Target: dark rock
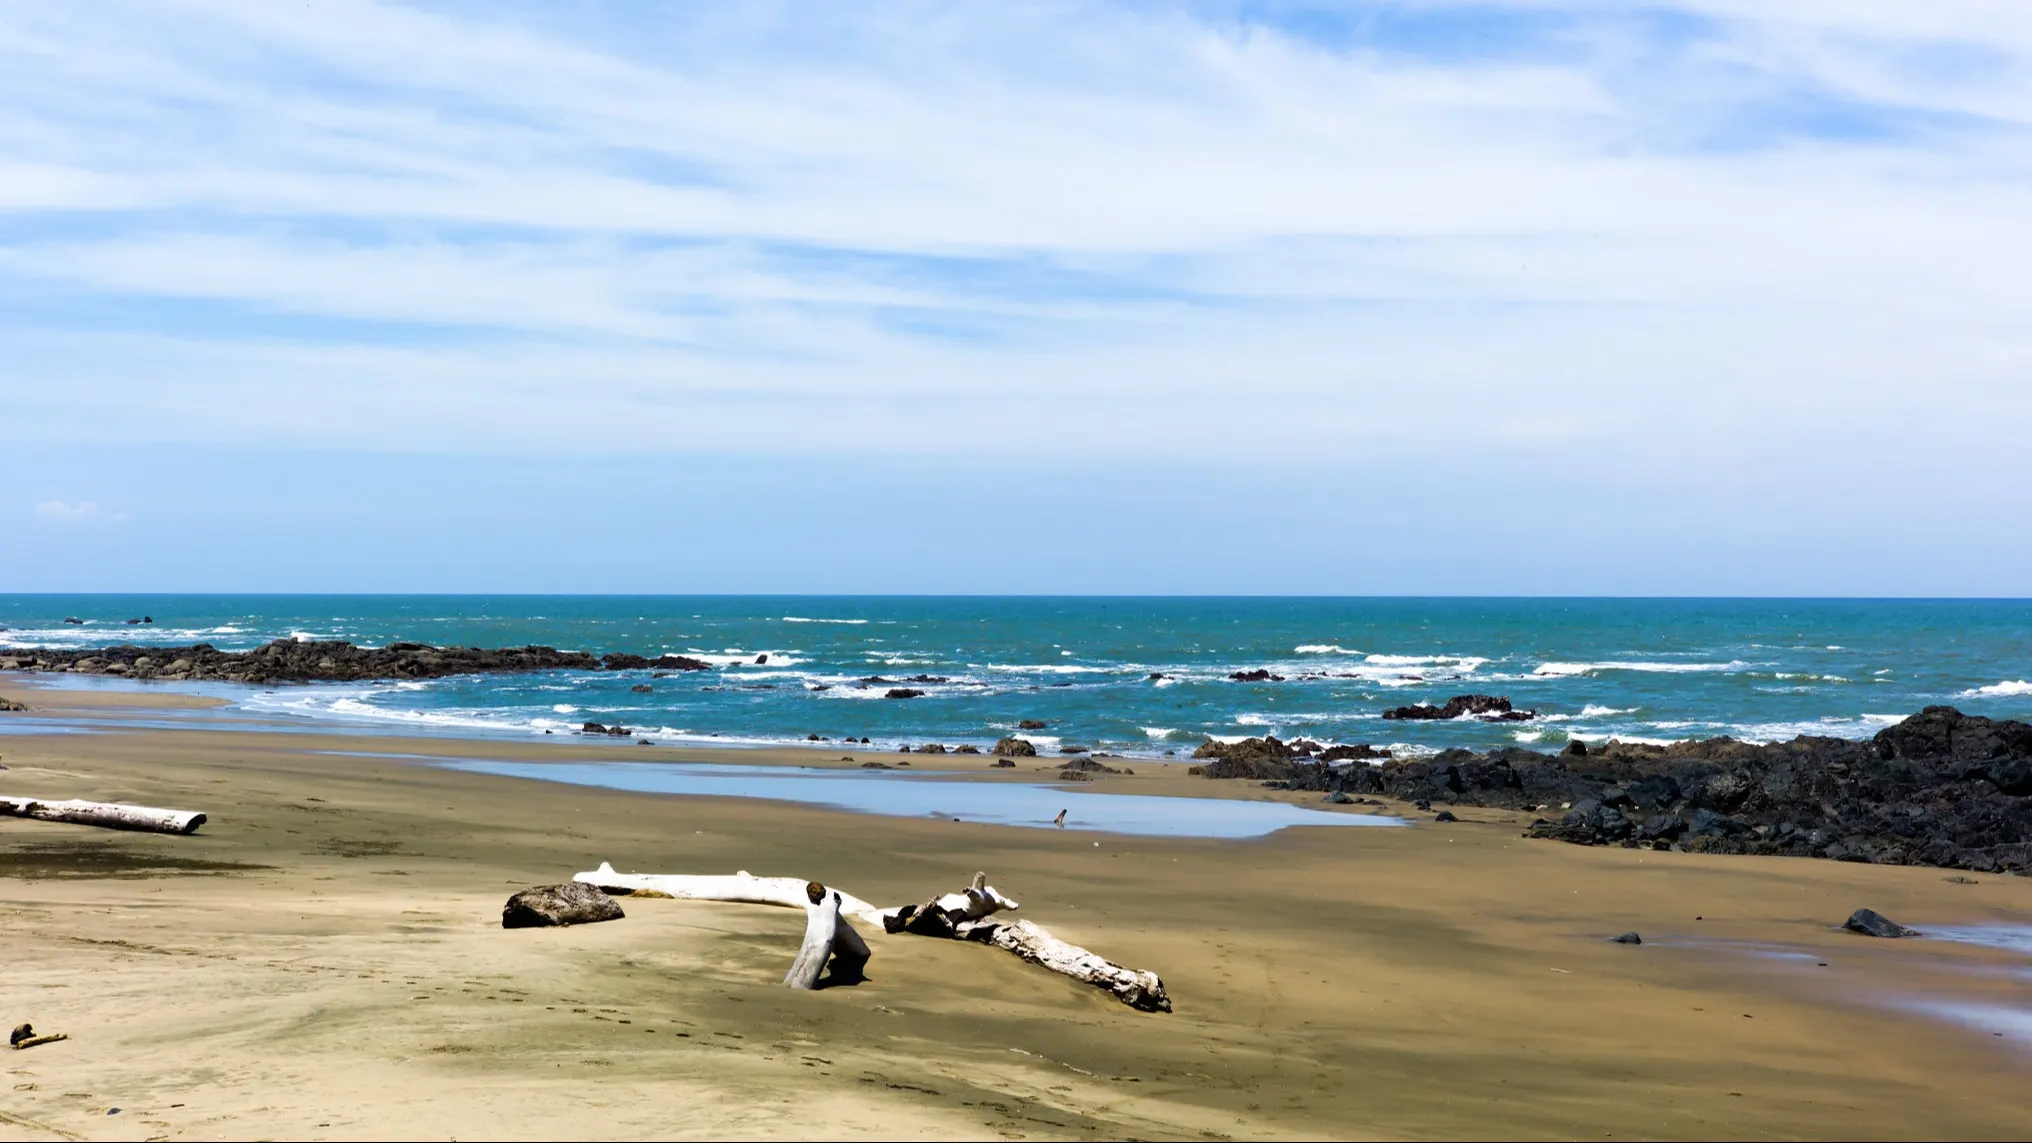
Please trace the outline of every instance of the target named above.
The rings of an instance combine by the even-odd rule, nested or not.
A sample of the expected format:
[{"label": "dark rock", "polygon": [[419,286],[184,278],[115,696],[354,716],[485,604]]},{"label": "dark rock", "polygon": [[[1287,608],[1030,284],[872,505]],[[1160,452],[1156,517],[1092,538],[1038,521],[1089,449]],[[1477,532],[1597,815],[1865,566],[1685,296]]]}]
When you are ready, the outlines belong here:
[{"label": "dark rock", "polygon": [[1450,811],[1446,810],[1441,810],[1436,813],[1434,819],[1437,822],[1456,822],[1460,819]]},{"label": "dark rock", "polygon": [[1091,781],[1093,776],[1089,773],[1072,769],[1061,770],[1058,776],[1058,780],[1069,781]]},{"label": "dark rock", "polygon": [[1058,749],[1058,753],[1063,754],[1083,754],[1088,752],[1088,748],[1077,745],[1061,745]]},{"label": "dark rock", "polygon": [[998,740],[991,751],[994,755],[1004,757],[1036,757],[1037,753],[1035,746],[1026,739],[1010,736]]},{"label": "dark rock", "polygon": [[1898,924],[1868,908],[1857,909],[1843,924],[1841,928],[1868,936],[1882,938],[1900,938],[1920,935],[1918,931]]},{"label": "dark rock", "polygon": [[1215,760],[1207,766],[1193,768],[1188,772],[1218,779],[1240,778],[1262,780],[1287,780],[1294,772],[1292,761],[1294,754],[1290,747],[1274,736],[1265,736],[1232,743],[1224,743],[1209,739],[1194,751],[1193,758]]},{"label": "dark rock", "polygon": [[754,665],[767,665],[770,656],[766,653],[759,653],[754,660]]},{"label": "dark rock", "polygon": [[75,617],[66,617],[62,622],[65,624],[77,625],[81,625],[85,622],[81,618]]},{"label": "dark rock", "polygon": [[943,754],[947,753],[947,749],[943,744],[933,743],[920,745],[915,751],[920,754]]},{"label": "dark rock", "polygon": [[1608,939],[1613,943],[1632,945],[1639,945],[1643,943],[1640,935],[1634,931],[1629,931]]},{"label": "dark rock", "polygon": [[1256,669],[1252,670],[1232,672],[1228,677],[1231,681],[1244,682],[1278,682],[1285,681],[1284,677],[1273,674],[1266,669]]},{"label": "dark rock", "polygon": [[1346,805],[1355,803],[1356,799],[1344,792],[1340,791],[1336,791],[1327,795],[1324,800],[1329,803]]},{"label": "dark rock", "polygon": [[923,696],[926,692],[912,688],[891,688],[886,693],[884,697],[888,699],[910,699]]},{"label": "dark rock", "polygon": [[1391,757],[1389,752],[1367,744],[1346,744],[1328,747],[1318,752],[1316,756],[1319,761],[1330,762],[1364,759],[1387,759]]},{"label": "dark rock", "polygon": [[561,884],[521,890],[509,898],[502,911],[502,927],[510,929],[536,927],[564,926],[608,921],[624,917],[624,912],[611,896],[595,886],[579,882],[569,882]]},{"label": "dark rock", "polygon": [[1415,808],[1421,811],[1431,811],[1431,806],[1430,800],[1426,798],[1419,798],[1414,803]]},{"label": "dark rock", "polygon": [[1578,739],[1573,739],[1568,742],[1562,753],[1568,756],[1577,757],[1585,757],[1589,754],[1585,742]]},{"label": "dark rock", "polygon": [[35,1036],[32,1024],[25,1023],[14,1028],[10,1034],[10,1047]]},{"label": "dark rock", "polygon": [[26,711],[30,709],[26,704],[0,697],[0,712],[17,712]]},{"label": "dark rock", "polygon": [[1088,773],[1104,773],[1113,774],[1122,772],[1092,758],[1083,757],[1068,760],[1060,764],[1064,770]]},{"label": "dark rock", "polygon": [[893,768],[887,763],[876,761],[868,761],[860,764],[860,768],[871,769],[889,769]]},{"label": "dark rock", "polygon": [[1441,706],[1420,705],[1404,706],[1385,711],[1382,716],[1385,720],[1442,720],[1471,715],[1487,721],[1520,721],[1535,718],[1535,711],[1514,711],[1509,697],[1472,694],[1454,696]]},{"label": "dark rock", "polygon": [[998,768],[1012,768],[1017,765],[1012,759],[1006,758],[1000,758],[993,765]]},{"label": "dark rock", "polygon": [[1048,728],[1049,723],[1045,721],[1030,719],[1023,719],[1017,724],[1019,729],[1024,730],[1040,730]]},{"label": "dark rock", "polygon": [[979,748],[970,744],[962,744],[954,749],[954,754],[981,754]]},{"label": "dark rock", "polygon": [[[614,654],[599,658],[584,652],[568,652],[537,645],[514,648],[437,647],[415,642],[395,642],[379,648],[363,648],[344,641],[283,639],[246,652],[221,652],[208,643],[162,649],[123,645],[91,650],[37,650],[22,668],[89,674],[135,675],[137,659],[148,658],[163,666],[142,667],[138,676],[247,683],[265,683],[440,678],[454,675],[565,670],[633,669],[652,664],[641,656]],[[710,668],[708,664],[667,655],[653,665],[685,670]]]},{"label": "dark rock", "polygon": [[631,693],[646,694],[653,693],[653,686],[646,684],[635,684],[630,687]]},{"label": "dark rock", "polygon": [[140,625],[142,621],[137,617],[129,618],[124,622],[128,625]]},{"label": "dark rock", "polygon": [[1160,672],[1152,672],[1147,677],[1146,681],[1157,681],[1166,679],[1168,676]]}]

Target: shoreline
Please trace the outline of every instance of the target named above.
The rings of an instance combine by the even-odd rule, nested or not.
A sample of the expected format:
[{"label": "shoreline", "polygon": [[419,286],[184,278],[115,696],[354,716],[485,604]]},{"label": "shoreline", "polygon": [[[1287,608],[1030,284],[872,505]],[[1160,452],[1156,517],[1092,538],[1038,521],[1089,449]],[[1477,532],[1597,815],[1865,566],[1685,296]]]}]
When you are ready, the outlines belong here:
[{"label": "shoreline", "polygon": [[[193,837],[124,834],[9,819],[0,882],[13,918],[0,947],[21,980],[12,1018],[73,1039],[10,1057],[9,1122],[29,1136],[552,1137],[586,1129],[622,1135],[1206,1138],[2023,1136],[2029,1123],[2017,1100],[2032,1050],[2020,1032],[2025,954],[1945,940],[1873,941],[1834,927],[1864,904],[1920,929],[2022,922],[2032,911],[2025,882],[1997,876],[1947,884],[1938,869],[1587,848],[1521,839],[1511,815],[1469,810],[1458,823],[1409,829],[1289,829],[1252,841],[1127,837],[857,815],[778,802],[636,794],[300,750],[301,738],[220,728],[125,729],[107,714],[101,734],[4,737],[7,787],[205,809],[213,820]],[[563,930],[501,931],[498,909],[513,889],[565,879],[606,859],[625,870],[816,875],[873,901],[917,900],[985,869],[1027,916],[1100,954],[1162,975],[1178,1011],[1155,1017],[986,949],[876,933],[867,983],[801,994],[777,985],[803,924],[787,910],[624,898],[625,920]],[[1627,928],[1643,932],[1641,947],[1606,941]]]}]

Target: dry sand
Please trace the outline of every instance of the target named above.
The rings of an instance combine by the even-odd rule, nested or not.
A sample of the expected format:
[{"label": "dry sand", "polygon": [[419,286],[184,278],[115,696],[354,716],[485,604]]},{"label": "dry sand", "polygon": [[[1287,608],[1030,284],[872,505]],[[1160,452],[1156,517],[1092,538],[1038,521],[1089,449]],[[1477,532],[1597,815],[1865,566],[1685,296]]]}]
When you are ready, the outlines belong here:
[{"label": "dry sand", "polygon": [[[2021,1026],[1947,1023],[1896,1007],[1901,998],[2023,1002],[2018,960],[1971,946],[1861,939],[1832,926],[1861,904],[1917,926],[2017,919],[2032,913],[2032,884],[2000,877],[1953,885],[1937,870],[1593,849],[1522,840],[1511,815],[1465,810],[1463,823],[1402,829],[1288,829],[1261,841],[1178,841],[853,815],[760,801],[625,794],[310,750],[456,754],[476,749],[450,741],[121,726],[173,699],[21,689],[5,689],[96,732],[0,736],[0,792],[129,800],[207,811],[198,836],[169,838],[0,819],[2,1021],[72,1038],[1,1058],[0,1138],[212,1138],[879,1137],[883,1138],[2020,1137],[2032,1134],[2021,1093],[2032,1050]],[[759,907],[626,898],[626,920],[563,930],[501,931],[498,910],[513,889],[562,880],[603,860],[640,871],[777,873],[825,880],[876,902],[918,901],[983,869],[1038,922],[1121,962],[1161,973],[1178,1011],[1152,1016],[981,946],[877,935],[867,983],[803,994],[778,986],[803,928],[800,914]],[[1168,770],[1080,788],[1286,798]],[[640,758],[626,746],[486,743],[491,758]],[[983,760],[915,758],[916,765],[984,770]],[[1805,954],[1803,960],[1753,956],[1758,943]],[[1647,939],[1634,949],[1603,939],[1629,928]]]}]

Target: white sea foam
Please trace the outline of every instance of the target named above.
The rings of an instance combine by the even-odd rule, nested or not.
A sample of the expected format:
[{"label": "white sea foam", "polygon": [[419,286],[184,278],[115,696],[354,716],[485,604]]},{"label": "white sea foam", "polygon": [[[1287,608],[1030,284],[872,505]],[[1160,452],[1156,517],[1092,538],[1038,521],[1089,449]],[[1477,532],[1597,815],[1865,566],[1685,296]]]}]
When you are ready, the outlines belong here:
[{"label": "white sea foam", "polygon": [[1513,738],[1520,742],[1535,742],[1540,740],[1544,735],[1544,731],[1517,731],[1513,733]]},{"label": "white sea foam", "polygon": [[1034,664],[1024,665],[987,664],[985,670],[1009,673],[1081,674],[1086,673],[1110,673],[1121,669],[1116,667],[1058,664]]},{"label": "white sea foam", "polygon": [[1534,670],[1534,674],[1547,677],[1569,677],[1610,670],[1658,673],[1732,672],[1746,669],[1751,665],[1739,660],[1733,660],[1726,663],[1685,663],[1642,661],[1560,662],[1543,662]]},{"label": "white sea foam", "polygon": [[580,713],[581,707],[568,704],[557,704],[552,707],[554,713],[570,715],[568,714]]},{"label": "white sea foam", "polygon": [[852,618],[818,618],[791,616],[784,616],[781,621],[788,623],[808,623],[850,625],[864,625],[870,622],[866,619]]},{"label": "white sea foam", "polygon": [[1266,716],[1255,714],[1244,714],[1236,716],[1233,720],[1236,725],[1266,727],[1278,725],[1279,724]]},{"label": "white sea foam", "polygon": [[319,636],[309,632],[298,630],[292,630],[288,637],[295,642],[310,642],[318,640]]},{"label": "white sea foam", "polygon": [[2015,680],[1979,687],[1962,692],[1962,697],[2004,697],[2032,695],[2032,681],[2022,680]]},{"label": "white sea foam", "polygon": [[1435,655],[1400,655],[1370,654],[1365,657],[1364,662],[1369,665],[1383,667],[1444,667],[1466,672],[1473,672],[1489,661],[1486,657]]},{"label": "white sea foam", "polygon": [[1355,655],[1361,652],[1332,644],[1305,644],[1294,647],[1294,652],[1300,654],[1332,654]]},{"label": "white sea foam", "polygon": [[1141,728],[1148,738],[1158,740],[1167,738],[1176,732],[1176,728],[1146,726]]}]

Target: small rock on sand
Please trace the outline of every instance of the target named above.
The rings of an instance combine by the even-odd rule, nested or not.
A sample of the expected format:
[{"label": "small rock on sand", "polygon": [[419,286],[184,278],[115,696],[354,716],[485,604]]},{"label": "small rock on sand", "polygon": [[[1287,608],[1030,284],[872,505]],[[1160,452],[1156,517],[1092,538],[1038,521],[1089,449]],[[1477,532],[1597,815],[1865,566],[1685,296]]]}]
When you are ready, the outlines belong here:
[{"label": "small rock on sand", "polygon": [[1629,931],[1609,939],[1613,943],[1632,945],[1639,945],[1643,943],[1640,935],[1635,931]]},{"label": "small rock on sand", "polygon": [[1872,937],[1887,938],[1899,938],[1920,935],[1918,931],[1905,927],[1870,909],[1864,908],[1855,911],[1842,925],[1844,929]]},{"label": "small rock on sand", "polygon": [[502,928],[550,927],[592,923],[623,918],[625,914],[612,897],[597,887],[579,882],[568,882],[556,885],[537,887],[520,891],[509,898],[502,911]]}]

